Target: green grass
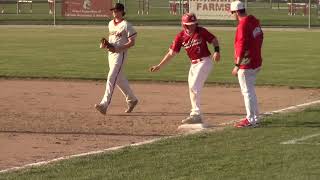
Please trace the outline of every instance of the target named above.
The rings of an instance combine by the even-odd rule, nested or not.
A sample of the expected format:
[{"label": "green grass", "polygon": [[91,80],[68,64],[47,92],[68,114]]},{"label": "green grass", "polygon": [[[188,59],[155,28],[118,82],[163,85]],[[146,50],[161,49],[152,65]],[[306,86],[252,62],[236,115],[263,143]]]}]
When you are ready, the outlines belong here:
[{"label": "green grass", "polygon": [[[295,16],[289,16],[286,2],[280,3],[279,8],[277,3],[273,1],[272,8],[270,6],[269,1],[261,1],[257,2],[249,2],[247,8],[249,13],[251,13],[258,17],[261,21],[262,25],[267,26],[291,26],[308,27],[308,16],[302,16],[302,10],[297,11],[299,14]],[[139,7],[138,1],[134,0],[127,0],[126,3],[127,18],[136,25],[180,25],[180,15],[171,15],[169,12],[169,5],[167,0],[149,0],[150,4],[150,15],[139,15],[137,14]],[[3,4],[0,6],[5,7],[6,13],[4,14],[0,14],[0,24],[53,24],[53,17],[48,14],[48,3],[44,0],[34,0],[32,14],[28,5],[24,4],[22,8],[22,14],[16,14],[16,4]],[[61,14],[61,1],[57,1],[56,6],[56,24],[104,24],[104,18],[93,19],[85,18],[63,17]],[[311,11],[311,25],[320,27],[320,20],[314,1]],[[200,23],[208,25],[227,25],[229,26],[235,24],[231,21],[212,20],[206,21],[205,20]],[[117,0],[112,1],[117,3]]]},{"label": "green grass", "polygon": [[57,179],[61,180],[66,179],[110,179],[114,180],[119,179],[148,179],[152,180],[161,179],[264,179],[294,180],[309,179],[320,179],[319,146],[313,143],[319,142],[319,136],[305,141],[310,144],[298,144],[284,145],[279,143],[309,135],[319,133],[320,119],[320,106],[305,110],[301,112],[276,115],[265,118],[259,128],[235,129],[230,127],[222,131],[192,135],[164,140],[153,144],[145,145],[138,147],[131,147],[115,152],[74,159],[46,166],[22,171],[3,174],[0,179]]},{"label": "green grass", "polygon": [[[43,27],[39,28],[35,27],[0,27],[0,38],[2,42],[0,45],[0,76],[5,77],[32,77],[63,78],[94,79],[105,79],[108,65],[106,53],[102,50],[98,48],[99,39],[107,34],[107,29],[100,27],[81,28],[65,27]],[[262,85],[281,85],[299,87],[320,87],[320,67],[318,64],[319,55],[318,50],[318,42],[320,42],[320,34],[317,32],[307,31],[303,32],[265,31],[265,39],[263,47],[263,68],[258,76],[257,84]],[[189,67],[189,61],[184,50],[169,64],[159,73],[149,73],[148,69],[150,66],[158,63],[166,52],[179,28],[164,29],[158,28],[153,29],[139,28],[136,46],[130,50],[125,72],[130,80],[175,81],[186,81]],[[214,69],[208,79],[208,83],[237,83],[237,79],[231,76],[231,70],[233,66],[233,47],[234,31],[226,31],[210,29],[220,39],[222,57],[222,61],[215,64]]]}]

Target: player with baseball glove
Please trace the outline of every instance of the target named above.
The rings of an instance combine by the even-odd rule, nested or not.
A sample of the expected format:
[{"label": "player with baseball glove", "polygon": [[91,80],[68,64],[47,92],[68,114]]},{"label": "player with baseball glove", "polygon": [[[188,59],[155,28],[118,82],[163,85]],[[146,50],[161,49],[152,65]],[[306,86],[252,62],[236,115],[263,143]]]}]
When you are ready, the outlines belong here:
[{"label": "player with baseball glove", "polygon": [[117,2],[114,7],[110,9],[113,13],[114,19],[110,21],[108,25],[109,31],[109,36],[108,41],[106,38],[102,38],[100,42],[100,48],[109,50],[108,55],[109,70],[106,85],[105,92],[100,103],[95,104],[95,108],[101,113],[105,115],[112,98],[115,87],[118,87],[123,94],[126,100],[127,104],[127,108],[124,112],[128,113],[132,112],[139,100],[137,99],[129,85],[129,83],[123,72],[123,67],[127,58],[127,53],[128,49],[134,46],[137,33],[131,24],[125,20],[123,16],[125,15],[124,8],[123,4]]},{"label": "player with baseball glove", "polygon": [[106,49],[112,52],[112,50],[113,52],[115,48],[114,47],[110,42],[109,44],[109,42],[106,38],[102,37],[104,38],[101,38],[100,43],[100,48],[102,49]]}]

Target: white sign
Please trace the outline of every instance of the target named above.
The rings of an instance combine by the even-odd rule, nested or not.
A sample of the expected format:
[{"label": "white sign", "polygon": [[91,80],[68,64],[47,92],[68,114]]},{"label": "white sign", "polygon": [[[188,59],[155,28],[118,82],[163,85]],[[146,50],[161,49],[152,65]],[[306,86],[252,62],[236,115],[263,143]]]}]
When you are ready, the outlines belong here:
[{"label": "white sign", "polygon": [[233,0],[189,0],[189,12],[191,12],[195,13],[198,19],[207,19],[226,20],[233,20],[235,19],[231,16],[230,9],[230,5],[232,1]]}]

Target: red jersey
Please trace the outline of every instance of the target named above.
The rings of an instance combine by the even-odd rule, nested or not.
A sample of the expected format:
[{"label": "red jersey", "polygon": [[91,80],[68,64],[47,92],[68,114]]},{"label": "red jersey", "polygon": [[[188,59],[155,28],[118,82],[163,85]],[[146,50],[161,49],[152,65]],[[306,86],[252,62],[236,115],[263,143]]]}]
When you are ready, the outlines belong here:
[{"label": "red jersey", "polygon": [[179,33],[176,36],[172,44],[171,43],[170,49],[177,53],[180,52],[182,45],[185,49],[190,59],[190,60],[194,60],[209,56],[211,55],[206,42],[211,43],[216,37],[206,29],[202,27],[197,27],[194,33],[190,35],[183,30]]},{"label": "red jersey", "polygon": [[259,21],[254,16],[250,15],[240,20],[238,25],[237,27],[235,39],[234,43],[235,53],[234,51],[235,60],[235,62],[238,56],[242,61],[240,67],[240,69],[254,69],[261,66],[262,64],[261,50],[263,41],[263,34]]}]

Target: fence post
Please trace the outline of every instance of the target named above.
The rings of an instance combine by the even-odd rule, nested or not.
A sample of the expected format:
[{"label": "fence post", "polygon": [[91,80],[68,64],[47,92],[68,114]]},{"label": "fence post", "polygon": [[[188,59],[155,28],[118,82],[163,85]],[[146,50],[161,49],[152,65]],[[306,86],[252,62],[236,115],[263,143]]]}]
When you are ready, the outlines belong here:
[{"label": "fence post", "polygon": [[308,8],[309,12],[308,15],[309,13],[308,23],[308,27],[310,30],[311,26],[311,0],[309,0],[309,7]]},{"label": "fence post", "polygon": [[54,0],[53,4],[54,2],[53,7],[54,5],[53,12],[53,24],[55,27],[56,23],[56,0]]}]

